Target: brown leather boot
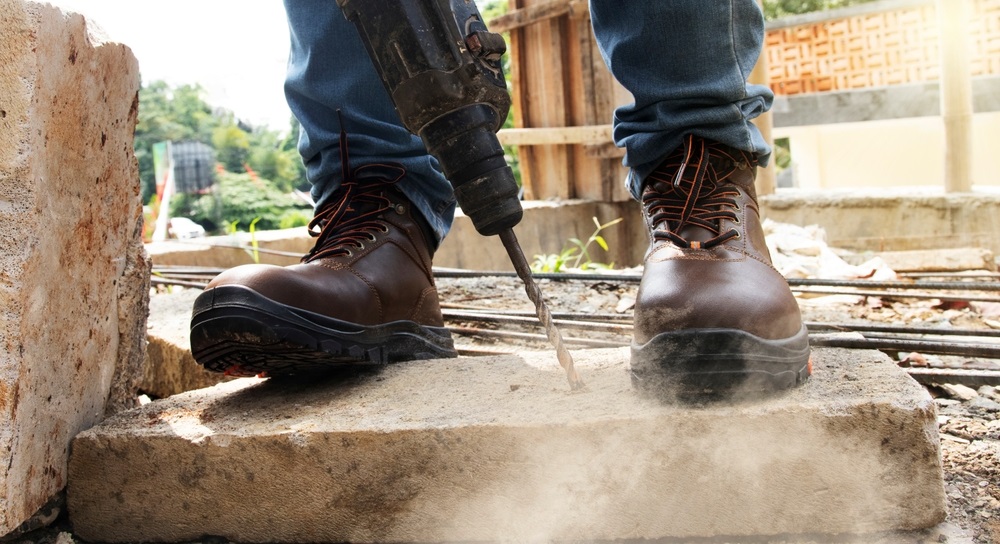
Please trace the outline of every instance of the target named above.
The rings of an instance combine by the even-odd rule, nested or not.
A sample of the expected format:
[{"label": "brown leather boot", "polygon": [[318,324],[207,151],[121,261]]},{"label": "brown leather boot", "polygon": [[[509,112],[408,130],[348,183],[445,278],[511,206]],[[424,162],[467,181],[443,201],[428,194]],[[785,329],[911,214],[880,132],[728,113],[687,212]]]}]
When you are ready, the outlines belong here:
[{"label": "brown leather boot", "polygon": [[631,361],[633,383],[638,389],[658,392],[670,386],[680,393],[730,392],[736,389],[769,390],[789,388],[805,382],[811,372],[808,337],[796,302],[784,278],[773,268],[762,230],[754,187],[756,160],[751,154],[689,135],[679,149],[666,159],[645,181],[641,200],[651,239],[636,305]]},{"label": "brown leather boot", "polygon": [[191,325],[191,345],[194,358],[207,369],[242,376],[264,374],[272,376],[340,364],[380,364],[417,359],[457,357],[450,334],[444,326],[431,268],[433,236],[425,221],[389,180],[365,180],[363,184],[349,179],[339,188],[339,198],[316,213],[309,230],[317,239],[315,246],[297,265],[282,267],[267,265],[244,265],[227,271],[215,278],[195,302]]}]

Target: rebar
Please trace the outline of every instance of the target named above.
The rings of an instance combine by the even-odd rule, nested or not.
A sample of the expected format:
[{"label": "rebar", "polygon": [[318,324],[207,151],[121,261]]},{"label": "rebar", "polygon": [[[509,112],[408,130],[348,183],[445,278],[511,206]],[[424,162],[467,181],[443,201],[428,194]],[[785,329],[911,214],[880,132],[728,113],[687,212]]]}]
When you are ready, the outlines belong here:
[{"label": "rebar", "polygon": [[839,336],[810,335],[810,345],[814,347],[831,347],[855,349],[874,349],[884,351],[908,351],[939,355],[950,355],[967,357],[1000,358],[1000,345],[964,342],[954,342],[948,343],[906,338],[878,338],[866,337],[858,338]]},{"label": "rebar", "polygon": [[[537,323],[536,318],[527,316],[493,313],[466,312],[443,309],[444,318],[460,321],[471,321],[487,323],[533,325]],[[632,325],[603,321],[587,320],[561,319],[553,314],[549,314],[553,316],[552,322],[557,326],[571,329],[632,334],[633,329]]]},{"label": "rebar", "polygon": [[[537,342],[543,342],[549,339],[545,334],[538,334],[505,330],[486,329],[473,327],[448,327],[448,330],[453,333],[464,336],[476,336],[488,338],[499,338],[514,339]],[[584,338],[567,337],[563,339],[564,344],[569,344],[593,348],[618,348],[628,346],[627,342],[621,341],[603,340]],[[582,382],[578,382],[582,388]]]}]

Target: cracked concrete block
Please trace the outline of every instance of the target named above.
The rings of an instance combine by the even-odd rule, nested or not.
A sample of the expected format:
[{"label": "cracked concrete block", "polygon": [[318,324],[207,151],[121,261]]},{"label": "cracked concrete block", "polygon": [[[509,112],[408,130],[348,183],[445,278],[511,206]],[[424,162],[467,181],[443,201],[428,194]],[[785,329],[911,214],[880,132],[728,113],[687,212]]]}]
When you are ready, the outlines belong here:
[{"label": "cracked concrete block", "polygon": [[138,64],[126,46],[104,42],[82,16],[63,13],[49,5],[13,0],[0,0],[0,153],[0,463],[0,535],[7,534],[33,514],[65,486],[70,438],[115,410],[136,405],[135,391],[144,349],[149,266],[141,240],[142,219],[137,167],[132,150],[139,82]]},{"label": "cracked concrete block", "polygon": [[945,500],[934,405],[928,394],[885,356],[875,352],[816,349],[816,375],[802,388],[765,400],[692,406],[643,398],[631,389],[624,349],[575,352],[587,390],[571,393],[552,353],[526,352],[508,356],[413,362],[389,367],[378,373],[292,380],[242,379],[174,396],[116,416],[74,439],[67,504],[76,533],[87,542],[190,541],[210,534],[241,542],[395,542],[600,540],[875,532],[933,527],[945,517]]}]

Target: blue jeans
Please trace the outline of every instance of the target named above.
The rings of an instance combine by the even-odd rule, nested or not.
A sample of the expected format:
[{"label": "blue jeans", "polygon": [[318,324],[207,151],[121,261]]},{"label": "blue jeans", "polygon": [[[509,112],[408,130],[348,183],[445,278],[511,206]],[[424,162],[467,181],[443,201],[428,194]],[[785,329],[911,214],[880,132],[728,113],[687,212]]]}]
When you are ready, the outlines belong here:
[{"label": "blue jeans", "polygon": [[[763,46],[763,17],[754,0],[591,0],[591,14],[596,38],[612,74],[632,93],[635,103],[619,108],[614,115],[614,141],[626,150],[625,165],[632,169],[627,182],[631,194],[638,199],[643,179],[690,133],[758,154],[765,165],[771,149],[750,121],[769,109],[773,98],[768,88],[745,83]],[[342,178],[339,149],[340,122],[336,111],[340,109],[348,136],[351,168],[370,163],[398,162],[409,172],[398,186],[430,224],[440,241],[450,228],[456,203],[450,185],[440,172],[436,160],[427,154],[420,139],[404,129],[353,25],[346,20],[333,0],[284,0],[291,33],[291,49],[285,92],[292,112],[302,125],[299,147],[318,207],[323,206],[337,189]]]}]

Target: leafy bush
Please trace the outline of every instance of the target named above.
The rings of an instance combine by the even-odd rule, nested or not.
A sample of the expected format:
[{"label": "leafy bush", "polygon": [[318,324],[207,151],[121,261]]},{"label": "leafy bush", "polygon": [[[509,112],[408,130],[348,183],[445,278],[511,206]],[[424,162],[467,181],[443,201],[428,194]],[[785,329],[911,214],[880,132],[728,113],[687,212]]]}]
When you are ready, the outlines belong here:
[{"label": "leafy bush", "polygon": [[306,224],[311,216],[311,210],[301,204],[289,195],[281,192],[268,180],[245,173],[239,174],[224,171],[218,177],[218,183],[210,193],[198,195],[177,195],[172,201],[172,215],[189,217],[211,231],[218,232],[233,224],[240,228],[246,228],[256,220],[255,230],[270,230]]}]

